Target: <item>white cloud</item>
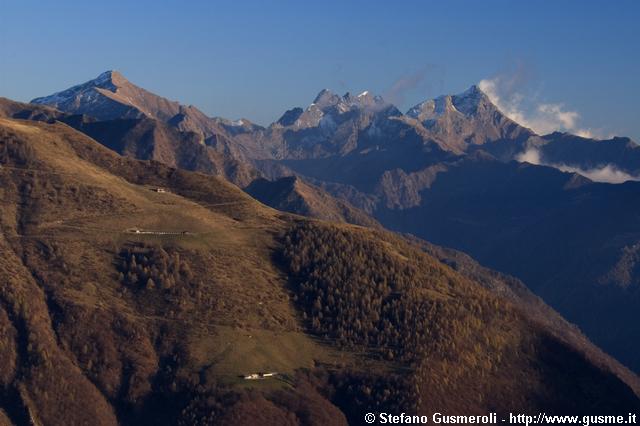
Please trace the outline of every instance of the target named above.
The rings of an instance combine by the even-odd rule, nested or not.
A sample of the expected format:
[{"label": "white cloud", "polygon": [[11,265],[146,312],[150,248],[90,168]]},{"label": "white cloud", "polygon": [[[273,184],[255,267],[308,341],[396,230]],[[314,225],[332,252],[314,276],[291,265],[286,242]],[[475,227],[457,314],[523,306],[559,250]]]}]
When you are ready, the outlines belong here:
[{"label": "white cloud", "polygon": [[[598,137],[594,134],[594,132],[588,129],[580,129],[576,131],[575,130],[574,134],[581,137],[588,138],[594,138]],[[612,137],[614,136],[609,136]]]},{"label": "white cloud", "polygon": [[531,148],[524,151],[516,156],[516,160],[519,162],[525,162],[536,165],[541,165],[541,158],[539,150],[534,148]]},{"label": "white cloud", "polygon": [[531,147],[516,156],[516,160],[520,162],[525,162],[536,165],[543,165],[555,168],[564,172],[577,173],[593,181],[616,184],[628,181],[640,181],[640,176],[633,176],[625,172],[618,169],[613,164],[607,164],[600,167],[589,169],[585,169],[560,163],[548,163],[542,161],[539,149]]},{"label": "white cloud", "polygon": [[[576,111],[566,109],[562,103],[537,103],[533,97],[526,98],[518,89],[521,83],[519,74],[517,71],[513,76],[504,75],[491,79],[486,79],[479,82],[478,86],[506,116],[524,126],[529,128],[542,135],[557,131],[566,131],[582,137],[594,138],[596,132],[591,129],[584,129],[579,126],[580,114]],[[539,149],[531,147],[516,156],[516,161],[553,167],[562,171],[580,174],[595,182],[620,183],[627,181],[640,181],[640,176],[633,176],[617,168],[611,164],[607,164],[591,169],[585,169],[565,164],[545,162]]]},{"label": "white cloud", "polygon": [[564,128],[569,129],[573,129],[576,127],[576,123],[579,118],[579,114],[574,111],[564,111],[562,104],[540,104],[537,109],[539,113],[543,114],[546,117],[551,117],[555,121],[561,124]]},{"label": "white cloud", "polygon": [[561,103],[542,103],[536,104],[515,89],[512,80],[499,76],[492,79],[480,80],[478,86],[489,98],[506,116],[524,126],[530,128],[539,134],[546,134],[556,131],[565,131],[585,137],[592,137],[592,132],[587,129],[582,129],[577,126],[581,115],[576,111],[566,110]]},{"label": "white cloud", "polygon": [[596,182],[617,183],[622,183],[628,181],[639,181],[640,177],[633,176],[616,168],[613,165],[609,164],[599,168],[590,169],[586,170],[568,166],[563,166],[560,170],[568,172],[573,172],[578,173]]}]

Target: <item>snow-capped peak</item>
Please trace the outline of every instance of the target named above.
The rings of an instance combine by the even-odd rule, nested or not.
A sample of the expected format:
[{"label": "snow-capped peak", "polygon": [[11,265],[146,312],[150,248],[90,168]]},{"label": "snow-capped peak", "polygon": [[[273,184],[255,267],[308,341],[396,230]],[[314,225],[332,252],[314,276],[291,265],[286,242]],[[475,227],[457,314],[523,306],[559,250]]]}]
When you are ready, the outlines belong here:
[{"label": "snow-capped peak", "polygon": [[471,115],[477,112],[479,107],[491,104],[490,100],[482,90],[476,85],[472,85],[469,89],[459,94],[452,97],[452,100],[455,106],[458,110],[466,115]]},{"label": "snow-capped peak", "polygon": [[102,73],[97,77],[82,84],[75,86],[68,90],[74,89],[76,87],[86,88],[93,87],[103,88],[113,90],[127,82],[126,78],[119,72],[115,70],[109,70]]},{"label": "snow-capped peak", "polygon": [[113,70],[109,70],[102,73],[97,77],[95,79],[91,80],[96,85],[111,81],[112,75],[114,72]]},{"label": "snow-capped peak", "polygon": [[128,81],[119,71],[115,70],[109,70],[104,72],[94,79],[88,82],[88,83],[92,82],[96,85],[107,83],[111,83],[117,86]]},{"label": "snow-capped peak", "polygon": [[70,88],[53,94],[49,96],[33,99],[30,103],[43,104],[57,107],[69,102],[75,102],[80,95],[84,101],[90,101],[95,94],[93,89],[105,89],[114,92],[128,81],[120,73],[114,70],[109,70],[102,73],[95,78],[84,83],[74,86]]},{"label": "snow-capped peak", "polygon": [[383,104],[384,100],[379,96],[374,96],[367,90],[355,96],[348,92],[341,96],[334,93],[327,89],[323,89],[316,97],[313,103],[308,106],[307,110],[314,109],[318,109],[326,112],[328,109],[333,108],[337,109],[341,114],[355,108],[367,107],[369,106]]},{"label": "snow-capped peak", "polygon": [[475,114],[481,108],[491,104],[488,98],[477,85],[473,85],[468,89],[461,93],[453,96],[447,95],[440,96],[434,99],[428,100],[416,105],[408,110],[406,114],[408,116],[422,121],[434,119],[449,112],[456,112],[468,116]]}]

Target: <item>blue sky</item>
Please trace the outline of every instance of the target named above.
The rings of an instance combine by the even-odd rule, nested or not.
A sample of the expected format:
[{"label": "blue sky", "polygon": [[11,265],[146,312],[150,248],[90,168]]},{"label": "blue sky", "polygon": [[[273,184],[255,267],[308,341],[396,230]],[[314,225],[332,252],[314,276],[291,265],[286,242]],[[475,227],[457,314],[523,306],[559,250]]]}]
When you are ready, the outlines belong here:
[{"label": "blue sky", "polygon": [[636,1],[349,1],[145,1],[3,1],[0,16],[0,96],[26,101],[90,79],[107,69],[117,69],[133,82],[161,95],[197,106],[208,114],[234,118],[245,117],[266,125],[291,106],[307,106],[321,88],[328,88],[340,93],[368,90],[390,97],[403,110],[427,98],[446,93],[457,93],[482,80],[492,81],[502,103],[530,123],[571,124],[571,131],[586,130],[601,136],[620,134],[640,140],[639,100],[640,96],[640,2]]}]

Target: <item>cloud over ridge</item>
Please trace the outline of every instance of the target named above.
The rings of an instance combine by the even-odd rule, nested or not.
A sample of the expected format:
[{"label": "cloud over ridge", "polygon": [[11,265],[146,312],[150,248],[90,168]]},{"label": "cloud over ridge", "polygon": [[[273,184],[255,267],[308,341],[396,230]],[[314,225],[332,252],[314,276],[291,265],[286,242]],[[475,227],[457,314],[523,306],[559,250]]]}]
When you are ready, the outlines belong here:
[{"label": "cloud over ridge", "polygon": [[483,79],[477,85],[506,116],[524,126],[529,128],[542,135],[557,131],[567,131],[582,137],[593,137],[592,131],[577,127],[581,115],[576,111],[567,110],[562,103],[539,103],[526,106],[525,97],[517,88],[512,79],[500,75],[491,79]]},{"label": "cloud over ridge", "polygon": [[634,176],[619,169],[611,164],[606,164],[596,168],[586,169],[562,163],[553,163],[543,161],[541,153],[539,149],[534,147],[530,147],[515,157],[518,162],[526,162],[531,164],[547,166],[555,168],[564,172],[577,173],[595,182],[617,184],[629,181],[640,181],[640,176]]}]

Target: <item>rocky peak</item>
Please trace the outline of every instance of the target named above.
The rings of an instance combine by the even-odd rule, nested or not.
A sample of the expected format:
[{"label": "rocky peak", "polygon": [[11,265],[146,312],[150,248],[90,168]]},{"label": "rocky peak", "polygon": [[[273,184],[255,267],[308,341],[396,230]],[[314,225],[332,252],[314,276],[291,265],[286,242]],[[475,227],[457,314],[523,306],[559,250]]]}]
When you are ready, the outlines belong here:
[{"label": "rocky peak", "polygon": [[338,104],[342,99],[339,95],[334,94],[334,93],[327,89],[322,89],[313,101],[313,105],[315,105],[322,109],[331,106]]},{"label": "rocky peak", "polygon": [[452,96],[452,101],[457,110],[466,115],[472,115],[482,110],[495,107],[491,102],[488,97],[477,85],[473,85],[468,89],[460,94]]},{"label": "rocky peak", "polygon": [[102,73],[93,79],[60,92],[57,92],[49,96],[33,99],[30,103],[47,105],[64,110],[69,106],[77,103],[80,98],[84,102],[90,102],[95,97],[94,93],[96,89],[100,89],[107,90],[114,93],[119,89],[126,85],[130,84],[126,78],[120,73],[114,70],[110,70]]},{"label": "rocky peak", "polygon": [[94,79],[84,84],[91,86],[105,88],[109,88],[105,86],[110,86],[116,88],[121,87],[130,82],[119,72],[115,70],[109,70],[104,72]]},{"label": "rocky peak", "polygon": [[289,126],[293,125],[300,116],[304,113],[303,109],[299,107],[295,107],[295,108],[288,110],[278,119],[277,124],[284,126]]},{"label": "rocky peak", "polygon": [[406,115],[422,122],[429,120],[433,120],[451,113],[458,114],[468,117],[472,116],[491,107],[495,108],[491,103],[488,97],[481,90],[478,86],[474,85],[465,91],[456,95],[448,95],[440,96],[434,99],[427,100],[421,103],[416,105],[407,111]]}]

